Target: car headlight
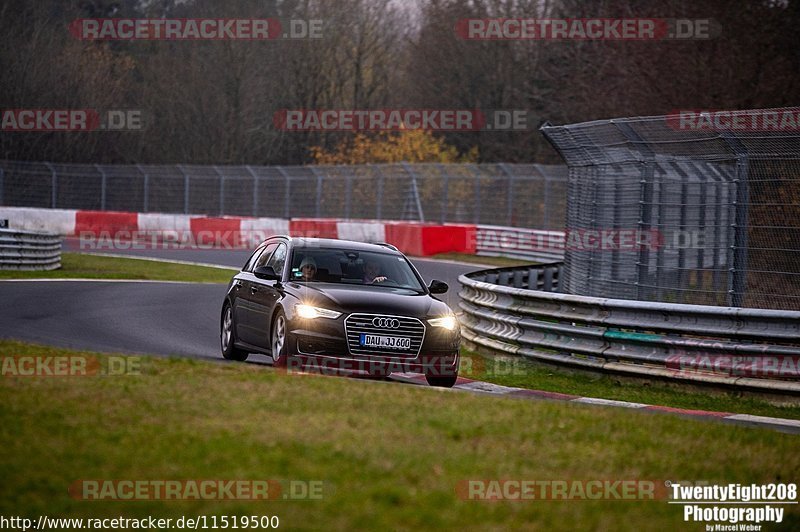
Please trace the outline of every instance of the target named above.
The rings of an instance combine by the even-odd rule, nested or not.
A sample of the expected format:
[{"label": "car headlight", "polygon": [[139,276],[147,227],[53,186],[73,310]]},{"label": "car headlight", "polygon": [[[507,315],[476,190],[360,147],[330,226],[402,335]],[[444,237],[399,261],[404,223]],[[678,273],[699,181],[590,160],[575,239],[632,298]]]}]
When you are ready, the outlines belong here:
[{"label": "car headlight", "polygon": [[429,324],[435,327],[441,327],[451,331],[455,330],[458,324],[455,316],[450,315],[446,316],[427,320]]},{"label": "car headlight", "polygon": [[321,317],[324,318],[335,319],[339,317],[342,313],[326,309],[303,304],[297,304],[295,307],[295,311],[299,317],[306,319],[313,319]]}]

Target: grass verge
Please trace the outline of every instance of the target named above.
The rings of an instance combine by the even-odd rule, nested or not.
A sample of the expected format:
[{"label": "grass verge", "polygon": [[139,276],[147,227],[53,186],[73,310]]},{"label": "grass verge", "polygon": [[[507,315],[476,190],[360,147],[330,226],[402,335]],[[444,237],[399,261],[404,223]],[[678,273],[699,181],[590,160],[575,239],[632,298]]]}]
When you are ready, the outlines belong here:
[{"label": "grass verge", "polygon": [[461,376],[511,387],[549,391],[582,396],[667,406],[678,408],[749,414],[783,418],[800,419],[800,405],[779,406],[757,396],[739,391],[726,392],[719,390],[704,391],[678,383],[627,381],[610,375],[593,375],[537,364],[520,357],[485,356],[465,349],[462,354]]},{"label": "grass verge", "polygon": [[0,279],[35,279],[60,278],[117,279],[202,282],[211,283],[228,283],[234,273],[231,269],[189,265],[148,260],[108,257],[97,254],[62,253],[62,269],[50,271],[0,271]]},{"label": "grass verge", "polygon": [[[464,529],[647,530],[685,528],[681,509],[662,501],[601,500],[490,502],[462,500],[456,493],[457,482],[468,479],[597,480],[633,479],[657,481],[687,479],[723,484],[795,481],[800,475],[797,437],[781,433],[626,410],[540,401],[527,401],[344,378],[287,375],[253,364],[221,364],[182,359],[144,358],[138,375],[83,377],[1,377],[0,386],[5,405],[0,412],[0,478],[0,515],[79,517],[147,517],[277,515],[284,529]],[[324,493],[320,500],[228,501],[85,501],[68,496],[68,486],[81,479],[152,480],[241,479],[322,480]],[[0,350],[4,355],[70,355],[76,352],[3,340]],[[800,526],[797,508],[789,506],[782,525],[786,530]]]}]

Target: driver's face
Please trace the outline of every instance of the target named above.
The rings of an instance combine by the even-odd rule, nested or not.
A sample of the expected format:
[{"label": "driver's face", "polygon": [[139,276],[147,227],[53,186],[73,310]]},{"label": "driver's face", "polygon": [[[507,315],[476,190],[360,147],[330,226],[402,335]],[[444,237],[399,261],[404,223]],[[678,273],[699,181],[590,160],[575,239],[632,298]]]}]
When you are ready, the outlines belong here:
[{"label": "driver's face", "polygon": [[300,269],[304,279],[308,280],[313,278],[316,272],[316,267],[312,264],[306,264]]},{"label": "driver's face", "polygon": [[365,270],[368,275],[374,276],[378,274],[380,270],[380,266],[376,263],[372,262],[368,262],[365,266]]}]

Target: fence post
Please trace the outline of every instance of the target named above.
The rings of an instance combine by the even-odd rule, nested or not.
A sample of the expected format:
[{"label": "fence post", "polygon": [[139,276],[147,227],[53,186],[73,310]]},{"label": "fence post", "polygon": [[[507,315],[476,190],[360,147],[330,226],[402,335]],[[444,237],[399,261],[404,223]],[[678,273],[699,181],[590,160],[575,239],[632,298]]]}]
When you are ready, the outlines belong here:
[{"label": "fence post", "polygon": [[401,164],[406,172],[411,178],[410,188],[409,189],[404,206],[404,220],[406,210],[410,211],[412,208],[416,207],[419,222],[423,222],[425,221],[420,199],[417,183],[416,174],[407,162],[403,161]]},{"label": "fence post", "polygon": [[713,281],[713,286],[715,291],[719,290],[720,282],[720,275],[719,271],[720,261],[721,242],[722,236],[721,232],[722,208],[722,202],[721,195],[726,186],[724,176],[721,172],[717,172],[720,178],[715,187],[715,196],[714,240]]},{"label": "fence post", "polygon": [[377,192],[376,213],[376,219],[381,221],[382,217],[382,205],[384,182],[384,176],[380,167],[375,165],[370,164],[369,167],[375,170],[378,176]]},{"label": "fence post", "polygon": [[449,177],[448,168],[446,165],[439,163],[438,167],[442,175],[443,181],[443,186],[441,207],[440,222],[442,225],[446,223],[447,219],[447,214],[449,186]]},{"label": "fence post", "polygon": [[351,172],[355,169],[351,167],[346,175],[345,180],[345,219],[349,220],[351,217],[352,189],[352,180],[353,176]]},{"label": "fence post", "polygon": [[743,307],[746,290],[747,275],[748,221],[749,197],[749,161],[747,149],[739,139],[732,133],[728,131],[720,132],[720,138],[726,143],[736,156],[736,166],[734,178],[735,198],[732,205],[733,211],[731,228],[732,238],[729,267],[728,286],[728,305],[735,307]]},{"label": "fence post", "polygon": [[544,190],[544,203],[545,207],[544,212],[544,229],[550,230],[550,210],[551,206],[549,198],[550,198],[550,178],[548,172],[544,171],[545,172],[541,172],[544,176],[545,183]]},{"label": "fence post", "polygon": [[189,214],[189,189],[190,183],[188,174],[184,170],[183,165],[177,165],[177,168],[180,170],[184,177],[184,214]]},{"label": "fence post", "polygon": [[315,217],[320,218],[321,216],[321,203],[323,184],[323,178],[318,172],[316,166],[310,166],[312,174],[316,177],[316,196]]},{"label": "fence post", "polygon": [[106,210],[107,184],[106,175],[105,171],[101,168],[99,164],[95,164],[94,166],[101,175],[101,210]]},{"label": "fence post", "polygon": [[147,213],[149,208],[149,177],[147,173],[143,170],[140,164],[136,164],[136,167],[143,176],[143,212]]},{"label": "fence post", "polygon": [[224,215],[225,192],[225,178],[216,165],[212,165],[212,167],[217,174],[219,178],[219,215],[222,216]]},{"label": "fence post", "polygon": [[474,164],[470,164],[469,167],[473,172],[474,186],[474,216],[473,216],[475,225],[480,224],[481,206],[481,197],[480,178],[480,169]]},{"label": "fence post", "polygon": [[[652,227],[652,210],[655,155],[653,151],[640,135],[632,128],[630,124],[624,121],[610,120],[626,138],[628,143],[635,146],[633,150],[638,150],[646,159],[641,162],[642,166],[640,177],[639,220],[637,225],[640,233],[637,237],[637,245],[639,249],[637,264],[636,299],[643,300],[643,287],[647,284],[647,278],[649,267],[649,250],[641,240],[641,235]],[[656,276],[660,276],[662,272],[656,272]]]},{"label": "fence post", "polygon": [[276,166],[279,172],[285,179],[285,186],[284,209],[284,216],[285,220],[290,218],[290,209],[291,187],[291,179],[289,175],[285,170],[283,166]]},{"label": "fence post", "polygon": [[50,169],[51,173],[51,208],[56,208],[57,202],[57,174],[53,166],[48,162],[43,163]]},{"label": "fence post", "polygon": [[252,169],[250,165],[246,165],[245,167],[249,173],[253,177],[252,206],[252,216],[257,217],[259,202],[258,203],[259,186],[258,188],[259,181],[259,177]]},{"label": "fence post", "polygon": [[507,202],[506,225],[511,226],[513,225],[513,205],[514,183],[514,178],[513,174],[509,171],[507,167],[507,163],[502,163],[499,165],[508,178],[507,191]]}]

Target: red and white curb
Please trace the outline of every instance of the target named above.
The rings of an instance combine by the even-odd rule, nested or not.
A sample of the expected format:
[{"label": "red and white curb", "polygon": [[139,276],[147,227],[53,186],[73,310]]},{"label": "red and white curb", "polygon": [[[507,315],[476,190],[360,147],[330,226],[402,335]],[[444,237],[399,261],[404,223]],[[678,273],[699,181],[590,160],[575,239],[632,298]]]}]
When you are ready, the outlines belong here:
[{"label": "red and white curb", "polygon": [[477,226],[473,224],[441,224],[395,221],[319,219],[315,218],[255,218],[231,216],[213,217],[198,215],[57,209],[0,206],[0,219],[8,219],[10,229],[55,233],[64,236],[74,236],[86,241],[87,250],[118,246],[118,239],[125,242],[154,234],[174,246],[227,247],[250,249],[269,236],[283,234],[299,237],[333,238],[370,242],[386,242],[394,245],[407,254],[419,257],[451,252],[473,254],[477,252]]},{"label": "red and white curb", "polygon": [[[728,423],[774,429],[783,432],[800,434],[800,420],[769,417],[744,414],[675,408],[671,407],[597,398],[584,397],[568,394],[503,386],[491,383],[459,377],[453,388],[476,393],[532,399],[540,399],[561,401],[574,403],[626,408],[654,412],[659,412],[697,419],[716,420]],[[391,379],[412,384],[426,385],[425,375],[415,373],[392,373]]]}]

